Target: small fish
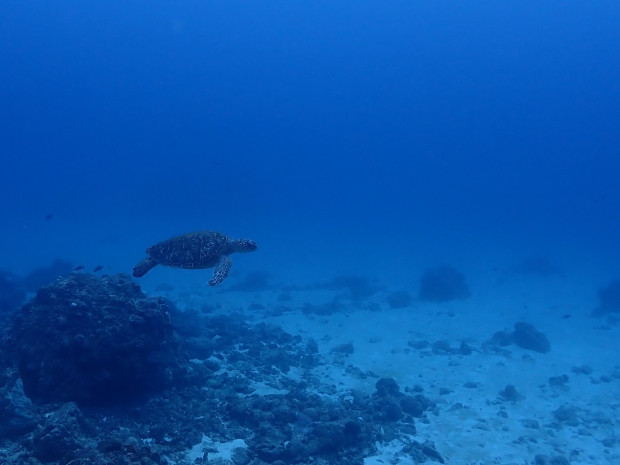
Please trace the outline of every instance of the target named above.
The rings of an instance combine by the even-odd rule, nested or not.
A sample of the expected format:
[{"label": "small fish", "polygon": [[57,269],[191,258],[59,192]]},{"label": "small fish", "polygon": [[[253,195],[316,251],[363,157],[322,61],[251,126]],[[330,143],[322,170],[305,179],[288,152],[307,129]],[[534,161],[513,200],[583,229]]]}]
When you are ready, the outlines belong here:
[{"label": "small fish", "polygon": [[75,267],[74,270],[75,271],[79,271],[84,269],[85,267],[83,265],[79,265]]},{"label": "small fish", "polygon": [[52,219],[53,218],[53,214],[52,213],[48,213],[45,217],[45,221],[48,221]]},{"label": "small fish", "polygon": [[97,272],[103,269],[103,266],[101,265],[97,265],[93,270],[93,272]]}]

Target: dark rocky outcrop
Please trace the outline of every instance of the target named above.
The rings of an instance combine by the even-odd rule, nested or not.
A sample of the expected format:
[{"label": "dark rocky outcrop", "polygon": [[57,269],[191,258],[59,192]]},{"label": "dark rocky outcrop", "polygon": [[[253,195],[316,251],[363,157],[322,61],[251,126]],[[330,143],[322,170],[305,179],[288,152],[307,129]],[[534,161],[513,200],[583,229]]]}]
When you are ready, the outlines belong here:
[{"label": "dark rocky outcrop", "polygon": [[488,350],[492,348],[499,348],[514,344],[524,349],[544,353],[549,352],[551,348],[550,342],[544,333],[537,330],[532,324],[525,322],[516,322],[514,331],[499,331],[494,334],[490,340],[483,345],[483,349]]},{"label": "dark rocky outcrop", "polygon": [[593,316],[599,316],[611,313],[620,313],[620,280],[614,280],[604,287],[598,290],[599,304],[593,312]]},{"label": "dark rocky outcrop", "polygon": [[515,324],[515,329],[512,336],[513,342],[518,346],[525,349],[545,353],[550,351],[550,343],[545,334],[537,330],[532,324],[525,322],[519,322]]},{"label": "dark rocky outcrop", "polygon": [[429,269],[423,275],[420,282],[419,298],[424,301],[439,302],[445,302],[455,300],[465,299],[469,297],[471,293],[466,283],[464,275],[452,267],[447,265]]},{"label": "dark rocky outcrop", "polygon": [[167,350],[171,337],[169,314],[170,303],[161,298],[147,298],[136,284],[124,275],[97,277],[87,274],[74,273],[40,289],[35,297],[23,307],[18,316],[14,331],[14,337],[19,372],[22,378],[26,394],[37,402],[63,402],[72,401],[82,404],[113,402],[142,395],[150,389],[165,382],[165,368],[156,355]]}]

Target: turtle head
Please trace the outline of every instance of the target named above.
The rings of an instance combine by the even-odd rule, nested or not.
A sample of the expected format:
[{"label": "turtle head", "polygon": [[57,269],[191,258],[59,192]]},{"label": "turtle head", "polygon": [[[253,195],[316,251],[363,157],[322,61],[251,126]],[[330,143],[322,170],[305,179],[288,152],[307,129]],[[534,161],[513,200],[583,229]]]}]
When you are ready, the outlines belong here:
[{"label": "turtle head", "polygon": [[236,241],[235,242],[235,248],[234,246],[236,252],[251,252],[257,249],[257,244],[255,241],[248,239],[240,239]]}]

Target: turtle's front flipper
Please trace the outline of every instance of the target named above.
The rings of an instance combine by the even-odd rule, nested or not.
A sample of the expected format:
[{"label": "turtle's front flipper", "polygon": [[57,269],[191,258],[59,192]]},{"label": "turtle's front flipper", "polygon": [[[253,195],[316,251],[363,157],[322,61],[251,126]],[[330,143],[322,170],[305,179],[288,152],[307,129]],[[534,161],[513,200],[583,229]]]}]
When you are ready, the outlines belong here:
[{"label": "turtle's front flipper", "polygon": [[153,258],[147,257],[134,266],[133,271],[133,277],[140,277],[146,274],[147,272],[158,264]]},{"label": "turtle's front flipper", "polygon": [[232,260],[226,255],[222,255],[216,264],[213,276],[208,282],[209,286],[214,286],[222,282],[228,275],[232,264]]}]

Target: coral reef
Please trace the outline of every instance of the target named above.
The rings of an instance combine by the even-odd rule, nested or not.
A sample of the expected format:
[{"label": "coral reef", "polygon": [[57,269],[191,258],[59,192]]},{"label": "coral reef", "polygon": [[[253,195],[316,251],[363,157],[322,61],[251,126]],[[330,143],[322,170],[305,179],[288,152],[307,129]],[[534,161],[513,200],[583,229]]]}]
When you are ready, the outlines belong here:
[{"label": "coral reef", "polygon": [[73,401],[79,404],[94,404],[142,395],[149,389],[165,383],[165,365],[152,360],[153,355],[171,348],[165,344],[170,341],[169,303],[163,299],[146,297],[135,283],[126,274],[99,278],[88,274],[74,273],[41,288],[33,299],[24,306],[18,316],[14,331],[15,346],[19,371],[27,395],[33,400],[43,402],[60,402]]},{"label": "coral reef", "polygon": [[[314,340],[294,336],[269,323],[249,324],[239,315],[209,315],[192,310],[180,311],[163,299],[146,297],[127,275],[97,277],[75,273],[41,289],[33,300],[24,306],[15,325],[19,371],[8,366],[0,377],[0,407],[3,420],[0,431],[5,439],[0,454],[0,461],[9,465],[26,463],[160,465],[173,462],[182,465],[211,462],[233,465],[300,464],[362,464],[364,458],[377,453],[377,445],[403,438],[398,454],[420,463],[431,460],[444,462],[432,442],[417,437],[415,422],[437,407],[419,391],[413,395],[402,393],[393,378],[378,379],[372,395],[351,389],[342,391],[311,373],[328,365]],[[234,445],[228,459],[218,458],[216,444]]]}]

